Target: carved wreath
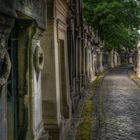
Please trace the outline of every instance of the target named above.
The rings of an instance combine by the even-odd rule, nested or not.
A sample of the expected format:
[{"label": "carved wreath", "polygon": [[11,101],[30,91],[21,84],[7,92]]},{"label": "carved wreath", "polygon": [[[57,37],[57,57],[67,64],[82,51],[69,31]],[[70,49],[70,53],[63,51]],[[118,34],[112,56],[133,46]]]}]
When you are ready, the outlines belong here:
[{"label": "carved wreath", "polygon": [[36,46],[34,53],[34,66],[36,71],[39,72],[43,69],[44,63],[44,54],[42,48],[40,46]]}]

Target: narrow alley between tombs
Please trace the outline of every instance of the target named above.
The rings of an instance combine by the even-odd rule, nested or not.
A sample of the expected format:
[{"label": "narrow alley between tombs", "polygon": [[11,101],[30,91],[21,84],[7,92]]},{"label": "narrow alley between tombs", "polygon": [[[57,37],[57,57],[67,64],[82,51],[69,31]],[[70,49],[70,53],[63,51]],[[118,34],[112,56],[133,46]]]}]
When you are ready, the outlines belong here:
[{"label": "narrow alley between tombs", "polygon": [[[91,140],[97,136],[97,140],[112,140],[116,139],[125,140],[139,140],[140,126],[140,110],[140,88],[131,80],[127,76],[128,69],[132,68],[132,73],[137,77],[140,85],[140,0],[50,0],[0,0],[0,140],[78,140]],[[82,129],[83,137],[78,137]]]},{"label": "narrow alley between tombs", "polygon": [[131,68],[131,66],[122,66],[116,68],[112,70],[107,74],[103,80],[97,95],[96,100],[99,100],[95,103],[97,103],[96,108],[97,108],[96,112],[97,118],[97,130],[94,129],[95,132],[93,132],[93,137],[94,139],[96,135],[96,140],[139,140],[140,138],[140,87],[137,86],[128,76],[128,72]]}]

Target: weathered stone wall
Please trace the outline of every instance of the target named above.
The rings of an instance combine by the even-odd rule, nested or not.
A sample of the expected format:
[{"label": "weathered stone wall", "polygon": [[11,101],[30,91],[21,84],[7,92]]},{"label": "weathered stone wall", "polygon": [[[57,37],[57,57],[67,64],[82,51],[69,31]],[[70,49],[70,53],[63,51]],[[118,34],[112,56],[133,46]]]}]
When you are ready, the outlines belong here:
[{"label": "weathered stone wall", "polygon": [[41,41],[41,46],[43,47],[45,55],[44,58],[45,63],[42,75],[42,90],[43,96],[42,100],[43,104],[43,122],[45,126],[45,129],[49,131],[50,137],[53,139],[58,139],[63,140],[68,129],[69,122],[70,118],[71,107],[70,103],[69,86],[68,64],[67,43],[67,21],[68,9],[66,1],[58,0],[54,0],[56,1],[48,1],[47,6],[48,4],[48,17],[47,28]]},{"label": "weathered stone wall", "polygon": [[83,23],[83,16],[82,3],[80,0],[74,1],[70,0],[69,3],[69,7],[68,26],[68,44],[69,64],[70,72],[69,70],[70,78],[70,83],[71,97],[73,109],[73,112],[76,111],[77,106],[78,102],[83,95],[83,90],[85,85],[86,73],[86,59],[85,61],[86,50],[84,49],[83,38],[83,28],[84,30]]},{"label": "weathered stone wall", "polygon": [[[8,139],[7,138],[7,82],[9,75],[11,67],[9,56],[6,49],[8,48],[8,39],[11,29],[12,28],[14,23],[14,19],[10,17],[6,17],[5,15],[0,13],[0,62],[1,60],[0,67],[0,130],[1,128],[0,134],[0,138],[4,140]],[[0,1],[3,6],[3,1]]]},{"label": "weathered stone wall", "polygon": [[0,0],[0,13],[2,13],[12,17],[15,17],[16,16],[15,9],[15,0],[9,0],[11,1],[7,0]]},{"label": "weathered stone wall", "polygon": [[[20,106],[16,108],[19,112],[19,139],[33,140],[48,139],[48,135],[47,131],[49,131],[50,138],[53,140],[63,140],[65,137],[66,131],[69,131],[69,127],[71,118],[71,113],[77,112],[77,106],[79,101],[85,94],[85,90],[89,81],[94,80],[96,74],[106,69],[108,64],[112,68],[120,63],[121,59],[119,54],[114,50],[105,52],[104,47],[104,42],[99,38],[98,34],[95,35],[91,27],[84,24],[82,3],[81,0],[68,0],[70,1],[62,0],[0,0],[0,46],[2,46],[4,41],[4,47],[7,48],[9,38],[11,41],[16,40],[14,45],[18,48],[16,64],[18,64],[17,71],[17,82],[18,80],[17,91],[19,95],[17,99]],[[5,140],[7,139],[7,99],[6,82],[4,85],[4,92],[2,92],[0,99],[0,129],[4,131],[0,131],[0,139]],[[14,122],[14,118],[10,117],[15,113],[10,109],[8,119],[10,123]],[[10,33],[13,33],[12,27],[16,33],[17,32],[16,38],[9,37]],[[9,134],[9,140],[14,140],[14,134]],[[9,127],[10,133],[13,133],[14,126]],[[47,30],[44,32],[46,28],[46,22],[47,24]],[[126,56],[122,53],[123,58]],[[137,65],[139,68],[139,60]],[[4,82],[0,78],[0,82]],[[6,53],[1,53],[0,56]],[[140,72],[137,71],[138,75]],[[3,55],[7,58],[7,56]]]},{"label": "weathered stone wall", "polygon": [[39,27],[44,28],[46,27],[46,13],[47,15],[46,10],[46,0],[17,0],[16,3],[16,10],[20,12],[26,16],[27,18],[27,16],[32,19],[36,20],[36,21],[39,26]]},{"label": "weathered stone wall", "polygon": [[137,61],[136,68],[136,72],[138,77],[140,78],[140,41],[138,41],[137,48],[137,58],[136,63]]},{"label": "weathered stone wall", "polygon": [[[13,0],[7,1],[9,0],[0,0],[0,45],[2,43],[1,40],[5,40],[5,48],[7,49],[8,41],[8,39],[13,40],[9,36],[11,32],[13,27],[15,28],[16,32],[21,31],[16,38],[13,38],[18,40],[17,46],[18,48],[17,56],[20,56],[16,63],[19,63],[18,72],[18,77],[20,82],[18,84],[18,91],[15,91],[20,94],[20,98],[17,99],[19,103],[19,107],[15,109],[19,111],[18,117],[20,118],[19,125],[19,139],[33,139],[38,139],[42,138],[47,139],[47,132],[44,131],[42,120],[42,100],[41,93],[42,95],[41,88],[41,72],[36,72],[35,67],[33,63],[34,51],[38,45],[38,43],[41,37],[42,32],[46,27],[46,0],[37,1],[25,0],[24,1],[18,0],[17,1]],[[0,137],[2,140],[6,140],[8,134],[8,139],[12,140],[16,138],[13,133],[15,125],[16,119],[12,117],[14,113],[12,107],[7,106],[7,90],[4,90],[0,98],[1,110],[0,119],[0,126],[2,131],[0,133]],[[20,28],[16,27],[17,25],[14,26],[14,21],[19,22],[20,20]],[[10,127],[7,127],[7,120],[11,122]],[[23,60],[25,64],[18,62]],[[25,28],[24,33],[22,32],[22,28]],[[39,35],[34,36],[35,33]],[[40,55],[38,59],[41,60]],[[7,108],[8,110],[8,117],[7,114]],[[38,33],[38,30],[42,31]],[[7,134],[7,130],[9,131]],[[7,89],[7,87],[4,88]],[[26,40],[25,38],[26,35]],[[24,120],[24,125],[23,123]]]}]

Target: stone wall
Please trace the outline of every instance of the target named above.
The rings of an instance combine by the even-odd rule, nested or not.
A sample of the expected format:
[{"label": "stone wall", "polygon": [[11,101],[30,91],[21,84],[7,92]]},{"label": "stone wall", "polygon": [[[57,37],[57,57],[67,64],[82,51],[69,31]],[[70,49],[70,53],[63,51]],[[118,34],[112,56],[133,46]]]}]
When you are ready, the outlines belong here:
[{"label": "stone wall", "polygon": [[16,10],[20,12],[26,16],[27,17],[28,15],[28,18],[32,18],[32,19],[36,20],[37,23],[39,27],[45,29],[46,25],[46,16],[47,18],[46,13],[47,15],[46,6],[46,0],[38,0],[40,1],[36,0],[17,0],[16,3]]},{"label": "stone wall", "polygon": [[68,26],[68,50],[69,60],[69,64],[70,86],[71,98],[72,102],[72,106],[73,112],[76,111],[78,100],[83,96],[82,94],[84,89],[86,77],[85,72],[85,57],[86,53],[83,45],[83,16],[82,3],[80,0],[74,1],[70,0],[69,3],[69,7]]},{"label": "stone wall", "polygon": [[0,134],[0,138],[4,140],[8,139],[7,138],[7,106],[7,82],[10,72],[11,67],[11,63],[9,57],[9,55],[7,51],[8,45],[8,39],[12,26],[13,28],[14,23],[14,19],[12,17],[8,17],[1,13],[0,14],[0,62],[1,60],[0,67],[0,130],[1,128]]},{"label": "stone wall", "polygon": [[[0,137],[3,140],[13,140],[17,139],[24,140],[47,140],[49,138],[53,140],[64,140],[67,132],[70,128],[71,120],[74,115],[77,111],[78,103],[86,94],[86,89],[89,83],[95,79],[96,75],[110,67],[118,66],[123,61],[127,61],[125,52],[120,54],[115,50],[109,50],[105,49],[105,44],[99,37],[97,32],[95,33],[91,27],[84,22],[83,13],[83,8],[81,0],[73,1],[75,0],[16,0],[18,1],[10,0],[0,0],[0,59],[3,61],[0,61],[0,91],[0,130],[1,128]],[[139,60],[137,66],[139,66]]]},{"label": "stone wall", "polygon": [[0,0],[0,13],[2,13],[12,17],[15,17],[16,16],[15,7],[15,0],[9,0],[11,1],[7,0]]},{"label": "stone wall", "polygon": [[54,0],[56,1],[48,1],[47,6],[48,4],[48,17],[47,28],[41,41],[41,46],[43,47],[45,54],[44,61],[45,59],[45,65],[43,70],[42,81],[42,86],[43,100],[42,98],[43,106],[43,120],[45,127],[45,129],[49,131],[50,137],[55,140],[56,139],[64,140],[66,132],[67,131],[69,127],[69,123],[71,115],[70,116],[71,110],[71,104],[69,86],[69,73],[68,75],[69,70],[68,63],[67,32],[67,23],[68,7],[66,1],[58,0]]},{"label": "stone wall", "polygon": [[[12,68],[10,77],[12,86],[14,85],[12,77],[14,63],[19,63],[18,68],[17,66],[18,73],[16,73],[17,77],[17,81],[21,81],[17,85],[15,93],[14,93],[13,89],[14,88],[10,89],[10,95],[5,82],[5,90],[1,90],[1,95],[0,99],[1,103],[0,126],[4,132],[0,131],[0,136],[2,140],[6,140],[8,137],[8,140],[21,139],[38,139],[42,138],[47,139],[47,132],[44,131],[42,119],[42,102],[41,81],[40,83],[41,75],[41,71],[36,71],[33,60],[36,47],[39,46],[39,41],[41,37],[42,32],[46,27],[46,0],[38,1],[16,1],[12,0],[10,1],[4,0],[6,1],[0,0],[0,44],[4,45],[2,44],[4,39],[4,44],[5,50],[7,49],[10,54],[10,58],[13,59],[11,54],[11,50],[17,52],[18,60],[15,62],[12,61]],[[38,61],[37,59],[41,60],[42,54],[38,53],[36,60]],[[12,99],[10,103],[7,99],[8,95]],[[18,51],[12,48],[13,46],[18,47]],[[13,34],[18,33],[15,39]],[[3,57],[4,54],[0,53],[0,57]],[[17,93],[18,96],[12,95]],[[10,124],[8,127],[7,120]],[[17,131],[17,135],[15,135],[15,131]],[[22,29],[25,29],[23,34]],[[16,100],[18,100],[18,105],[17,105]],[[17,128],[17,124],[18,122],[18,131]],[[18,118],[20,120],[15,120]],[[15,25],[14,23],[15,20]],[[18,134],[18,139],[17,137]]]}]

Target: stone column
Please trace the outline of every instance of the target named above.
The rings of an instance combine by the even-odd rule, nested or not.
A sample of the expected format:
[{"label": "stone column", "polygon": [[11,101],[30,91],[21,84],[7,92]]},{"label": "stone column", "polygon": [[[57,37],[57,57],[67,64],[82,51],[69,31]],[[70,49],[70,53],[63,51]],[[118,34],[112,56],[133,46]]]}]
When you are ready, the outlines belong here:
[{"label": "stone column", "polygon": [[41,40],[41,45],[44,51],[44,67],[42,73],[42,99],[43,113],[43,121],[46,131],[48,128],[50,134],[51,133],[56,133],[56,136],[59,137],[58,131],[59,131],[58,121],[60,121],[60,94],[59,87],[58,83],[59,83],[56,73],[59,73],[58,68],[58,64],[56,65],[56,60],[54,59],[57,59],[57,64],[58,62],[58,57],[58,56],[56,56],[55,56],[57,51],[58,51],[55,46],[56,40],[55,42],[54,33],[54,21],[53,19],[48,22],[48,24],[47,29],[44,34],[43,38]]},{"label": "stone column", "polygon": [[102,72],[103,72],[103,53],[100,49],[99,58],[99,71]]},{"label": "stone column", "polygon": [[94,64],[95,72],[95,76],[97,73],[97,53],[95,49],[94,54]]},{"label": "stone column", "polygon": [[106,53],[107,60],[106,61],[107,69],[108,69],[110,65],[109,61],[109,57],[110,55],[108,50]]},{"label": "stone column", "polygon": [[88,80],[89,77],[89,54],[87,46],[86,48],[86,52],[85,50],[86,58],[86,74]]},{"label": "stone column", "polygon": [[82,61],[83,59],[83,65],[82,70],[83,68],[83,86],[87,85],[86,84],[86,74],[85,70],[86,72],[85,67],[85,59],[86,61],[85,56],[85,46],[83,46],[83,56]]},{"label": "stone column", "polygon": [[90,48],[89,51],[89,78],[92,82],[93,73],[92,64],[92,56]]},{"label": "stone column", "polygon": [[5,41],[6,41],[5,38],[0,38],[0,75],[1,73],[0,80],[0,131],[1,129],[0,134],[0,138],[3,140],[7,140],[7,81],[10,73],[11,67],[11,63],[10,58],[7,51],[6,52],[5,44],[6,46]]},{"label": "stone column", "polygon": [[[49,134],[52,139],[62,140],[64,139],[66,130],[68,130],[67,125],[68,127],[68,122],[71,116],[71,106],[69,94],[68,70],[67,55],[67,51],[66,30],[67,29],[64,23],[64,26],[63,23],[58,20],[53,19],[49,19],[47,29],[44,33],[43,37],[41,40],[41,47],[43,48],[44,52],[44,67],[42,73],[42,93],[43,111],[42,109],[43,115],[43,121],[45,128],[45,129],[49,131]],[[65,32],[61,31],[65,30]]]},{"label": "stone column", "polygon": [[115,50],[114,52],[114,65],[115,67],[118,66],[118,54]]},{"label": "stone column", "polygon": [[92,52],[93,58],[93,71],[95,77],[96,74],[96,55],[94,51]]},{"label": "stone column", "polygon": [[138,54],[136,50],[135,49],[133,56],[134,69],[135,73],[137,70],[137,56]]},{"label": "stone column", "polygon": [[111,50],[110,53],[110,67],[113,68],[114,68],[114,50]]},{"label": "stone column", "polygon": [[97,50],[96,55],[96,62],[97,70],[96,68],[97,75],[100,71],[100,54],[99,50]]},{"label": "stone column", "polygon": [[44,52],[40,44],[40,40],[42,36],[43,32],[43,31],[38,28],[36,30],[35,36],[34,34],[32,43],[33,53],[33,57],[32,55],[33,63],[33,72],[32,70],[33,78],[33,91],[32,95],[33,103],[33,129],[34,139],[37,140],[46,140],[48,139],[48,135],[47,131],[45,131],[43,124],[42,104],[42,79],[41,81],[43,66],[44,68]]},{"label": "stone column", "polygon": [[87,55],[88,57],[87,52],[87,48],[85,44],[84,53],[84,73],[85,77],[84,75],[84,80],[87,86],[88,82],[88,74],[87,70],[88,64],[87,66],[88,60],[88,59]]},{"label": "stone column", "polygon": [[91,56],[90,69],[90,77],[91,75],[90,79],[92,82],[95,78],[95,69],[94,58],[94,54],[91,50]]},{"label": "stone column", "polygon": [[140,47],[138,47],[138,48],[137,52],[138,50],[137,55],[137,75],[140,79]]},{"label": "stone column", "polygon": [[133,56],[131,51],[129,54],[129,64],[133,64]]},{"label": "stone column", "polygon": [[14,19],[0,14],[0,75],[1,73],[0,78],[0,139],[3,140],[7,140],[7,108],[7,80],[8,80],[11,68],[11,63],[9,55],[7,51],[7,46],[9,35],[14,24]]},{"label": "stone column", "polygon": [[88,73],[89,81],[91,77],[91,72],[92,74],[91,70],[92,72],[91,65],[91,53],[89,47],[88,50]]},{"label": "stone column", "polygon": [[121,57],[120,59],[121,56],[118,52],[118,59],[117,57],[118,61],[118,65],[121,65]]},{"label": "stone column", "polygon": [[122,52],[120,55],[120,60],[121,64],[124,64],[124,54]]}]

